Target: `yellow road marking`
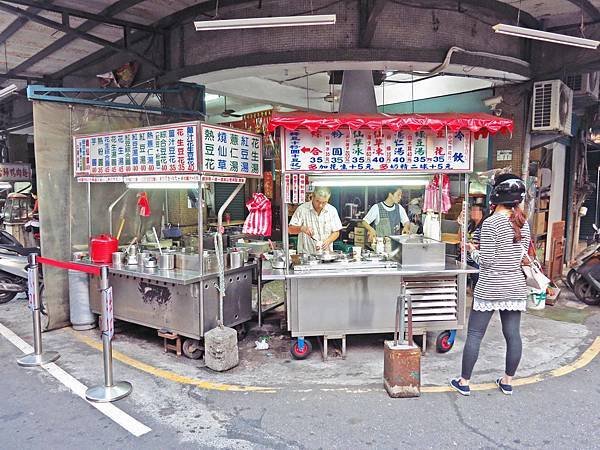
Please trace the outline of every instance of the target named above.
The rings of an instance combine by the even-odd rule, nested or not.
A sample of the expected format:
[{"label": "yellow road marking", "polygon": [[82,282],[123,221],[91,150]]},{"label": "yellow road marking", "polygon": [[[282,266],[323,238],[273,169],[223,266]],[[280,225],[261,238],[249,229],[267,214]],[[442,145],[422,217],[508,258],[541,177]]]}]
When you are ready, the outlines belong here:
[{"label": "yellow road marking", "polygon": [[[264,387],[235,385],[212,382],[181,375],[171,371],[155,367],[130,357],[120,352],[113,349],[113,358],[123,363],[142,371],[158,377],[182,384],[193,385],[203,389],[220,391],[243,392],[253,392],[272,393],[276,392],[276,388],[270,388]],[[80,335],[73,331],[70,331],[75,335],[77,339],[98,350],[102,351],[102,344],[95,340],[86,336]]]},{"label": "yellow road marking", "polygon": [[[113,349],[113,358],[125,364],[152,375],[178,383],[197,386],[202,389],[222,391],[239,392],[275,393],[283,389],[279,387],[268,387],[233,385],[208,381],[181,375],[166,369],[161,369],[137,360]],[[513,380],[513,386],[520,386],[538,383],[546,379],[564,376],[586,366],[600,353],[600,337],[596,337],[590,346],[573,362],[555,369],[530,376]],[[383,388],[379,389],[362,388],[358,387],[354,388],[346,387],[342,388],[319,388],[322,392],[343,391],[354,393],[360,393],[383,390]],[[75,337],[82,342],[98,350],[102,351],[102,344],[98,341],[70,330]],[[455,392],[448,386],[422,386],[421,393],[436,393]],[[478,391],[497,389],[495,383],[483,383],[479,384],[470,384],[471,390]],[[309,392],[313,389],[298,389],[297,392]]]}]

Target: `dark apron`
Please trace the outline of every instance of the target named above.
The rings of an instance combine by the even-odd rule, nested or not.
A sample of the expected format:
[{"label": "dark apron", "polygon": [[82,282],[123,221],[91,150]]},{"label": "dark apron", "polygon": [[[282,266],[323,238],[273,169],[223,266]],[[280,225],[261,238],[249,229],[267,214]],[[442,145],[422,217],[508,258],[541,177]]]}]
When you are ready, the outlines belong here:
[{"label": "dark apron", "polygon": [[401,233],[402,227],[399,205],[395,204],[393,210],[389,211],[384,207],[383,202],[377,203],[379,210],[379,223],[375,226],[376,233],[378,237],[383,237],[395,235]]}]

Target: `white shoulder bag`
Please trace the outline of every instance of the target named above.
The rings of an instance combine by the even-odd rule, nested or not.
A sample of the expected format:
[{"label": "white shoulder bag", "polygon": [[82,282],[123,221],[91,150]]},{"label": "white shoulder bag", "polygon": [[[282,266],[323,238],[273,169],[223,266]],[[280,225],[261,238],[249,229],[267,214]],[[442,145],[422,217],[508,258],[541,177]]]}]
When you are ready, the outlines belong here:
[{"label": "white shoulder bag", "polygon": [[521,268],[525,276],[527,286],[533,289],[541,292],[545,292],[551,281],[550,279],[546,277],[542,270],[541,266],[537,260],[530,257],[526,248],[524,252],[522,259],[525,258],[529,261],[529,265],[521,264]]}]

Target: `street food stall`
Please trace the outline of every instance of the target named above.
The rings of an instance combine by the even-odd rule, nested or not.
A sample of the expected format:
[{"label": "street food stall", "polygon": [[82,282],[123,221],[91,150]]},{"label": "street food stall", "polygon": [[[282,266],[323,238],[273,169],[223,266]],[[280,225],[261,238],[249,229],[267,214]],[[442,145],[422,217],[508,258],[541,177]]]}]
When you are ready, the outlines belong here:
[{"label": "street food stall", "polygon": [[[288,329],[296,340],[292,341],[291,354],[301,360],[310,353],[312,346],[306,337],[314,336],[323,337],[323,354],[326,359],[328,339],[342,339],[342,355],[345,355],[346,335],[393,332],[396,302],[403,285],[412,297],[415,328],[423,332],[440,332],[437,341],[451,347],[449,331],[464,328],[466,313],[466,277],[476,271],[466,264],[464,252],[458,259],[447,256],[444,242],[419,235],[390,236],[386,245],[366,254],[356,249],[352,256],[328,252],[310,255],[290,255],[288,228],[288,206],[305,202],[305,194],[316,186],[395,186],[425,184],[434,174],[447,174],[454,177],[463,195],[462,208],[464,217],[468,217],[469,174],[473,169],[473,139],[491,133],[512,131],[512,121],[484,114],[378,115],[374,116],[297,114],[273,115],[269,129],[280,133],[282,145],[282,215],[284,258],[284,269],[274,269],[265,265],[261,280],[285,279]],[[462,242],[466,241],[466,229],[462,229]]]},{"label": "street food stall", "polygon": [[30,195],[17,192],[8,192],[14,190],[14,182],[26,182],[31,183],[32,179],[32,172],[30,164],[26,163],[0,163],[0,197],[0,201],[2,201],[2,222],[4,230],[14,236],[24,247],[31,247],[35,246],[35,240],[32,233],[27,231],[28,225],[32,227],[38,228],[37,219],[33,223],[33,202]]},{"label": "street food stall", "polygon": [[[223,231],[223,216],[228,205],[244,186],[247,179],[262,177],[262,139],[259,135],[197,122],[187,122],[115,132],[74,136],[75,177],[91,189],[100,182],[124,187],[113,191],[116,198],[109,206],[105,201],[100,207],[105,208],[108,218],[110,235],[91,237],[90,250],[93,261],[108,264],[115,319],[155,328],[163,338],[177,342],[169,345],[194,360],[203,356],[202,340],[206,332],[216,327],[220,317],[225,326],[242,329],[252,315],[252,279],[255,266],[243,249],[235,248],[235,242],[220,256],[218,250]],[[152,214],[149,200],[174,190],[181,190],[197,199],[197,226],[193,233],[187,234],[166,226],[168,210],[165,206]],[[203,205],[204,191],[211,183],[231,183],[237,185],[228,199],[220,206],[217,216],[217,232],[207,241],[206,230],[209,219]],[[137,213],[143,217],[132,239],[120,240],[125,217],[131,221],[135,213],[126,215],[116,224],[117,234],[113,237],[113,208],[129,195],[137,198]],[[92,312],[101,313],[101,299],[95,279],[90,286],[90,300]],[[95,207],[88,192],[88,211]],[[192,248],[185,246],[187,241],[197,244]],[[221,305],[220,292],[224,295]],[[158,222],[160,231],[155,231]]]}]

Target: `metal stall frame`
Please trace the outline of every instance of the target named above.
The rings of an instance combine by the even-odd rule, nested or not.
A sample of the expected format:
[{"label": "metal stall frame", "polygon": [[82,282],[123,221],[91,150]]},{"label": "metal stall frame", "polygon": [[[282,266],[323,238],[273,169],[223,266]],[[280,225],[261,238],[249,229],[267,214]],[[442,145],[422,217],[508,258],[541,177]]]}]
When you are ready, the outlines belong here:
[{"label": "metal stall frame", "polygon": [[[198,257],[200,262],[197,270],[179,270],[164,272],[137,266],[133,271],[125,265],[117,267],[110,265],[111,283],[115,288],[115,318],[160,330],[158,334],[167,339],[176,339],[178,355],[182,348],[187,357],[203,349],[200,341],[211,327],[206,326],[213,321],[213,315],[217,317],[216,326],[226,321],[227,326],[241,326],[252,318],[252,273],[255,268],[255,263],[245,263],[242,267],[226,269],[221,256],[218,272],[206,271],[204,267],[204,232],[205,220],[203,208],[203,186],[207,183],[230,183],[238,184],[218,211],[217,240],[222,245],[222,226],[224,211],[246,183],[246,178],[260,177],[262,173],[262,149],[258,146],[259,173],[251,176],[232,176],[228,173],[218,175],[204,172],[200,141],[205,127],[219,128],[234,134],[247,135],[256,138],[260,136],[245,131],[219,127],[198,122],[184,122],[166,126],[184,127],[192,124],[196,126],[196,141],[198,168],[197,173],[177,174],[129,174],[109,180],[100,176],[82,176],[76,173],[78,181],[87,183],[88,216],[92,209],[91,198],[91,184],[102,181],[123,181],[127,188],[109,206],[110,231],[112,235],[112,212],[116,204],[126,197],[131,188],[128,183],[157,184],[156,189],[163,189],[157,183],[176,182],[197,183],[199,195],[198,202]],[[169,289],[169,297],[175,300],[164,312],[165,316],[151,311],[135,311],[134,303],[139,296],[137,283],[145,280],[158,289]],[[135,299],[126,301],[122,314],[117,309],[119,291],[123,292],[125,297]],[[223,298],[226,294],[235,297],[224,313]],[[98,313],[95,296],[95,288],[91,285],[92,309]],[[180,336],[188,338],[181,346]],[[124,133],[140,130],[132,129],[119,132]],[[171,326],[156,325],[167,323]]]},{"label": "metal stall frame", "polygon": [[[299,302],[298,294],[298,285],[299,281],[311,277],[307,274],[291,273],[290,268],[288,213],[288,205],[286,201],[286,177],[287,169],[286,160],[288,156],[285,131],[287,127],[283,124],[276,124],[282,142],[281,183],[282,200],[281,213],[283,246],[285,254],[285,268],[281,271],[271,271],[269,279],[284,279],[286,305],[288,329],[294,337],[298,337],[298,343],[303,346],[305,336],[324,336],[323,352],[326,359],[327,354],[327,338],[342,339],[342,350],[345,357],[345,334],[352,334],[386,332],[393,331],[393,326],[389,329],[385,328],[337,330],[331,335],[327,337],[327,331],[321,326],[311,330],[298,331],[293,329],[298,318],[293,316],[298,313],[293,304],[292,296]],[[458,329],[464,327],[466,317],[466,275],[477,271],[467,265],[465,251],[461,248],[460,263],[441,271],[413,271],[400,269],[395,271],[372,272],[365,270],[362,276],[368,276],[396,277],[398,289],[406,277],[455,276],[458,290],[457,295],[457,315],[455,320],[440,322],[429,329],[436,330]],[[469,215],[469,174],[473,171],[474,133],[472,129],[462,128],[467,131],[469,136],[469,168],[464,170],[444,170],[430,171],[424,170],[415,172],[397,173],[386,175],[370,172],[358,172],[344,173],[345,177],[359,176],[364,177],[406,177],[411,175],[458,174],[460,186],[461,176],[464,173],[464,195],[462,209],[464,221],[462,229],[462,243],[467,242],[467,223]],[[308,176],[315,177],[340,174],[335,172],[327,172],[295,171],[292,173],[302,173]],[[512,121],[505,121],[493,131],[512,131]],[[345,273],[331,274],[331,278],[347,276]],[[448,124],[444,129],[446,140],[448,139]],[[315,278],[319,277],[323,278],[322,274],[311,275]],[[315,121],[311,124],[313,128],[318,128]],[[361,273],[357,271],[356,276],[360,277]],[[315,119],[311,115],[310,120]]]}]

